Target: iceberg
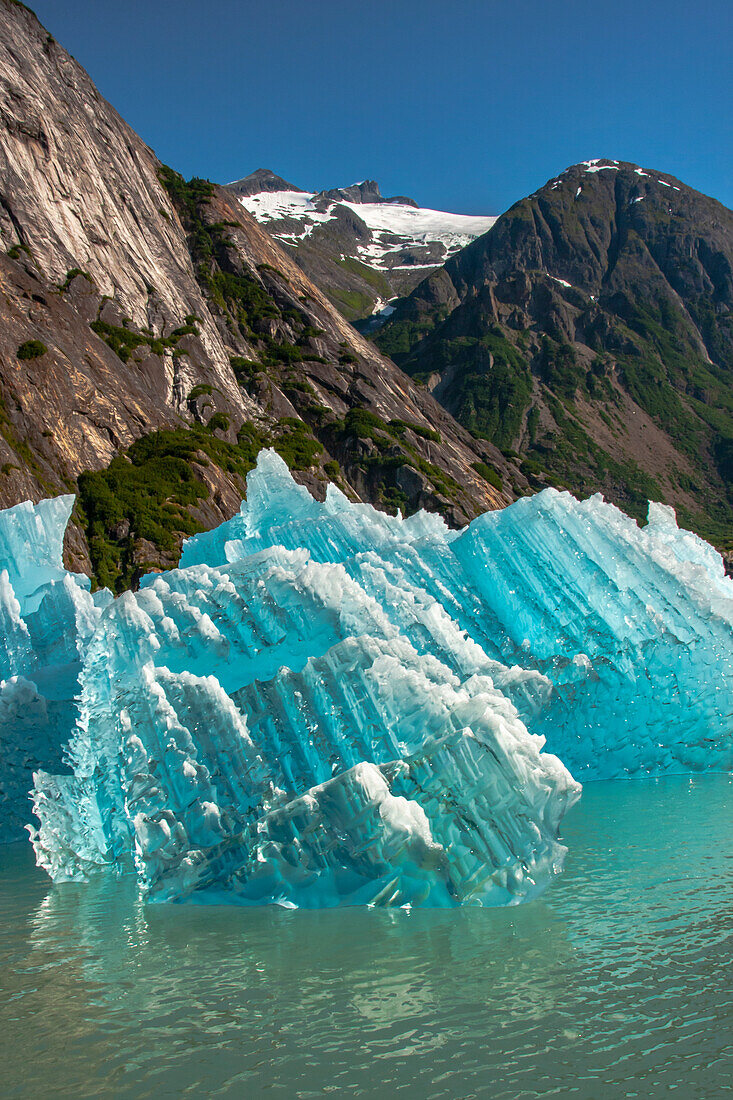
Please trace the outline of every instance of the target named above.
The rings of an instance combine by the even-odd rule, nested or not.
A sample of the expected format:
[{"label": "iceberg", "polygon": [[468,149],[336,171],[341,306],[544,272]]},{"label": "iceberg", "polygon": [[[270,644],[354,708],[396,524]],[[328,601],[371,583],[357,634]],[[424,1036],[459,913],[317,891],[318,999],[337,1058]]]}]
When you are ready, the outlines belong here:
[{"label": "iceberg", "polygon": [[[596,496],[582,502],[551,489],[479,518],[459,532],[434,515],[392,516],[350,501],[332,484],[321,504],[296,482],[274,451],[263,451],[247,481],[247,499],[231,520],[186,542],[178,570],[145,576],[137,593],[94,596],[60,567],[60,544],[70,505],[51,502],[33,527],[49,531],[36,547],[27,534],[17,540],[0,512],[0,553],[7,544],[6,664],[16,678],[6,704],[10,722],[35,721],[27,736],[46,728],[29,686],[34,666],[52,667],[41,626],[53,612],[58,617],[44,635],[77,655],[67,686],[77,693],[59,728],[69,731],[61,769],[53,755],[36,750],[32,799],[38,827],[29,827],[38,862],[56,881],[85,878],[104,867],[135,871],[150,899],[312,907],[345,904],[456,906],[514,904],[536,896],[563,867],[560,821],[581,792],[578,781],[733,767],[733,585],[718,554],[698,537],[679,530],[672,510],[652,503],[645,528]],[[45,586],[75,593],[74,615],[60,618],[53,599],[31,629],[33,598]],[[39,572],[30,592],[17,580],[25,553]]]},{"label": "iceberg", "polygon": [[395,617],[407,602],[440,608],[484,654],[505,666],[500,676],[513,678],[518,688],[537,701],[542,677],[548,689],[531,726],[579,779],[639,777],[707,768],[727,770],[733,762],[733,581],[726,576],[722,557],[699,537],[678,528],[672,508],[652,502],[645,528],[597,495],[581,502],[552,488],[481,516],[461,532],[450,531],[438,517],[420,513],[406,520],[380,514],[367,505],[353,505],[332,485],[323,504],[288,515],[284,467],[276,476],[253,474],[256,492],[228,524],[186,543],[181,565],[200,560],[204,550],[213,563],[235,562],[246,555],[277,546],[307,550],[313,560],[340,564]]},{"label": "iceberg", "polygon": [[[68,750],[71,776],[37,773],[34,800],[41,826],[33,835],[38,860],[55,879],[78,878],[110,863],[122,867],[131,854],[150,897],[321,906],[343,902],[400,905],[502,904],[532,896],[561,868],[565,850],[558,840],[559,821],[580,790],[564,767],[529,733],[508,693],[514,689],[526,710],[549,689],[542,676],[513,675],[481,652],[439,608],[404,601],[388,611],[339,564],[315,563],[307,552],[275,546],[225,566],[191,566],[149,579],[137,593],[127,593],[106,610],[88,650],[81,681],[81,718]],[[507,694],[496,688],[494,674],[506,677]]]},{"label": "iceberg", "polygon": [[62,560],[64,534],[74,503],[74,496],[62,496],[35,504],[26,502],[0,512],[0,843],[22,839],[27,818],[29,789],[35,769],[62,767],[62,748],[72,734],[78,715],[76,700],[79,689],[78,680],[86,647],[94,632],[102,609],[113,599],[106,590],[91,596],[88,576],[66,572]]}]

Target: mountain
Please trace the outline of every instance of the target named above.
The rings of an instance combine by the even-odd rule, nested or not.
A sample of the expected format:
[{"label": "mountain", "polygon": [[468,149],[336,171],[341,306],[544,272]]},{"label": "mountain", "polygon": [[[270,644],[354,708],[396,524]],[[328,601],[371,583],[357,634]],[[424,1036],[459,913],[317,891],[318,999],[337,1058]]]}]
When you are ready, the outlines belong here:
[{"label": "mountain", "polygon": [[18,0],[0,2],[0,506],[71,491],[79,494],[66,552],[68,564],[119,590],[133,583],[143,569],[176,563],[183,537],[227,519],[237,509],[258,449],[274,445],[300,480],[322,499],[327,479],[335,480],[351,498],[409,510],[425,505],[459,524],[484,509],[503,505],[527,485],[518,468],[491,445],[476,441],[429,395],[354,331],[287,253],[257,224],[232,192],[200,179],[187,181],[163,164],[99,94],[87,74]]},{"label": "mountain", "polygon": [[616,161],[596,160],[575,165],[506,212],[487,233],[453,257],[401,301],[376,338],[380,348],[431,391],[475,436],[493,439],[510,458],[518,456],[533,485],[565,485],[580,494],[598,490],[640,518],[650,497],[675,505],[684,522],[729,551],[733,543],[733,212],[667,174]]},{"label": "mountain", "polygon": [[228,184],[226,188],[242,199],[262,193],[275,192],[290,192],[301,190],[268,169],[259,169],[244,178]]},{"label": "mountain", "polygon": [[348,187],[309,193],[289,184],[269,170],[261,169],[226,187],[238,197],[244,207],[269,231],[347,319],[351,320],[362,332],[373,332],[390,313],[392,300],[411,291],[425,276],[490,227],[496,219],[490,216],[468,216],[420,208],[415,201],[404,196],[383,198],[376,180],[366,180]]}]

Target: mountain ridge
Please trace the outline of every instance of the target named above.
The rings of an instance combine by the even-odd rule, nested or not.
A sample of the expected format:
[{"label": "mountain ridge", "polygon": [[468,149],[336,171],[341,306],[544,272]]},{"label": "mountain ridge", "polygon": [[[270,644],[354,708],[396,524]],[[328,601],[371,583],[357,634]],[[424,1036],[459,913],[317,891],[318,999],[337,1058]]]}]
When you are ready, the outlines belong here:
[{"label": "mountain ridge", "polygon": [[[118,589],[134,582],[143,569],[175,565],[183,537],[233,514],[258,448],[272,444],[318,497],[330,477],[351,496],[391,509],[433,508],[455,524],[548,483],[582,494],[599,490],[641,519],[649,496],[676,505],[683,521],[725,549],[731,545],[733,457],[731,211],[669,175],[602,158],[572,166],[502,215],[487,232],[446,260],[401,301],[375,339],[407,374],[349,325],[292,251],[283,248],[247,210],[235,190],[195,178],[187,181],[165,166],[101,96],[87,75],[22,4],[0,0],[0,184],[0,504],[75,490],[80,496],[66,548],[69,563]],[[360,231],[358,210],[408,218],[434,213],[382,198],[373,180],[336,193],[293,192],[326,223]],[[264,168],[253,174],[276,200],[285,181]]]},{"label": "mountain ridge", "polygon": [[602,159],[573,165],[502,215],[489,232],[451,259],[400,302],[375,339],[384,352],[422,382],[472,431],[492,437],[509,455],[517,454],[533,484],[566,484],[580,493],[599,489],[640,518],[647,496],[676,505],[687,523],[727,548],[732,546],[731,457],[733,450],[733,213],[667,173]]}]

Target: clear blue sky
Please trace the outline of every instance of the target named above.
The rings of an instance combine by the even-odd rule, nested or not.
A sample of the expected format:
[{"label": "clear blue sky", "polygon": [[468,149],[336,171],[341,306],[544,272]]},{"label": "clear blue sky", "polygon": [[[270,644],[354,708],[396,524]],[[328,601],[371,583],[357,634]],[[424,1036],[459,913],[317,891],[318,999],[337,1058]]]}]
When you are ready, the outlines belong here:
[{"label": "clear blue sky", "polygon": [[629,160],[667,172],[733,206],[731,134],[733,7],[730,0],[609,0],[452,0],[183,0],[29,0],[42,22],[91,74],[101,91],[164,161],[188,177],[194,173],[223,183],[265,166],[307,190],[342,185],[368,177],[377,178],[384,194],[410,194],[422,205],[470,213],[498,213],[574,162],[600,156]]}]

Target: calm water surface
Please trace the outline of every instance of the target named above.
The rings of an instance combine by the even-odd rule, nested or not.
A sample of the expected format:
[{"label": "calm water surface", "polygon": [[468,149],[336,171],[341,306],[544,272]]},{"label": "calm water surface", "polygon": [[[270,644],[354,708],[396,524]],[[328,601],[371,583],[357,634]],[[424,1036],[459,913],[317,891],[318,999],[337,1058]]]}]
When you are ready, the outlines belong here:
[{"label": "calm water surface", "polygon": [[321,1096],[344,1093],[366,1096],[449,1097],[718,1097],[733,1092],[733,778],[714,777],[589,785],[564,825],[570,851],[565,874],[541,901],[510,910],[389,912],[349,909],[331,912],[144,906],[132,881],[102,877],[94,884],[51,887],[23,844],[0,850],[0,1095],[7,1097]]}]

